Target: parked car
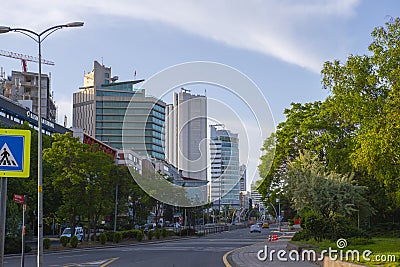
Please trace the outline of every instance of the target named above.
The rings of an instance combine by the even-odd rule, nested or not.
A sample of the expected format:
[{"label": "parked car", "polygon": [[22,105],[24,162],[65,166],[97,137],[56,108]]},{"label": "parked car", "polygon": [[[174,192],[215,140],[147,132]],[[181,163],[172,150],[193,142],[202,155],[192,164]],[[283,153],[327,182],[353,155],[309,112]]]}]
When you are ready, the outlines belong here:
[{"label": "parked car", "polygon": [[268,222],[264,222],[261,227],[264,228],[269,228],[269,226]]},{"label": "parked car", "polygon": [[250,228],[250,233],[257,232],[261,233],[261,227],[257,224],[253,224],[255,225],[251,225]]},{"label": "parked car", "polygon": [[[83,228],[78,226],[76,227],[75,228],[75,234],[73,235],[77,236],[78,240],[81,242],[82,242],[84,235]],[[62,236],[66,236],[69,240],[71,237],[71,232],[72,232],[70,227],[66,227],[61,235]]]}]

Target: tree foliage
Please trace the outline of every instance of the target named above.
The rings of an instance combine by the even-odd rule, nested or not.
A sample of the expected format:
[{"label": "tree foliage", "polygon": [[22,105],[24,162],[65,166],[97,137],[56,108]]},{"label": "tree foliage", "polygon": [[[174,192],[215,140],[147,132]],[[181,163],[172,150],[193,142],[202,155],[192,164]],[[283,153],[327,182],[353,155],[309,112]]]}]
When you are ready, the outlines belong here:
[{"label": "tree foliage", "polygon": [[361,56],[353,55],[349,57],[346,63],[342,64],[337,61],[326,63],[322,72],[324,88],[331,90],[332,96],[327,100],[335,104],[335,109],[340,118],[348,123],[356,126],[354,133],[354,141],[355,145],[349,156],[352,164],[357,171],[366,172],[384,191],[389,204],[388,209],[393,211],[399,209],[400,205],[400,142],[398,138],[400,131],[400,82],[400,18],[388,20],[385,27],[376,27],[372,33],[373,40],[369,48],[370,56],[365,55]]},{"label": "tree foliage", "polygon": [[400,138],[400,121],[400,18],[388,20],[384,27],[378,27],[374,29],[368,55],[350,55],[344,63],[337,60],[326,62],[322,70],[322,87],[330,92],[329,96],[323,101],[303,104],[292,103],[291,108],[285,110],[286,120],[278,125],[276,132],[266,140],[262,149],[266,153],[262,156],[259,170],[263,182],[259,188],[264,197],[278,194],[286,194],[287,176],[290,162],[300,155],[300,151],[306,150],[315,155],[326,173],[334,173],[348,177],[352,173],[353,184],[366,187],[364,195],[367,201],[387,219],[400,215]]},{"label": "tree foliage", "polygon": [[306,151],[301,153],[298,157],[288,165],[287,181],[287,192],[292,204],[296,210],[302,210],[309,206],[313,210],[318,212],[328,219],[338,214],[344,216],[349,216],[360,210],[364,210],[367,216],[372,214],[373,210],[363,195],[367,188],[353,184],[352,175],[344,175],[325,170],[325,166],[314,156],[310,152]]}]

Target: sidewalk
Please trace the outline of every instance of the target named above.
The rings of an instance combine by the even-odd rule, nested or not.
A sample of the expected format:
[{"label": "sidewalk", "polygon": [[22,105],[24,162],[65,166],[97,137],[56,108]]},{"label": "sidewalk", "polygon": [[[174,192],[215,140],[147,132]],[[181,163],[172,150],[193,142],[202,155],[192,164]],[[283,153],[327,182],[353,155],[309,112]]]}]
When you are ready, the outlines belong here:
[{"label": "sidewalk", "polygon": [[[276,241],[272,242],[265,241],[252,245],[236,249],[228,254],[227,252],[224,262],[227,267],[263,267],[268,266],[281,267],[290,266],[313,267],[319,266],[307,261],[299,261],[293,262],[289,260],[286,246],[290,238],[283,238]],[[285,250],[286,254],[280,256],[287,259],[289,261],[282,261],[278,260],[278,251]],[[259,254],[261,258],[265,256],[264,252],[266,249],[267,246],[268,257],[263,261],[258,258],[258,254],[260,250],[263,250],[263,253]],[[272,252],[272,258],[271,260],[270,256]],[[273,249],[275,252],[273,253]]]},{"label": "sidewalk", "polygon": [[[289,266],[312,267],[316,267],[319,265],[306,261],[298,261],[294,262],[289,260],[288,251],[286,248],[287,244],[293,236],[295,232],[299,230],[299,225],[294,230],[289,230],[284,225],[279,232],[277,229],[271,229],[270,234],[277,234],[280,238],[275,241],[268,241],[268,235],[265,236],[265,241],[248,246],[239,248],[229,252],[224,255],[224,262],[227,267],[263,267],[268,266],[281,267]],[[287,261],[278,260],[278,251],[282,251],[280,250],[287,252],[279,257],[287,259]],[[261,260],[257,257],[263,258],[267,249],[267,257],[265,260]],[[260,249],[263,252],[259,253]]]}]

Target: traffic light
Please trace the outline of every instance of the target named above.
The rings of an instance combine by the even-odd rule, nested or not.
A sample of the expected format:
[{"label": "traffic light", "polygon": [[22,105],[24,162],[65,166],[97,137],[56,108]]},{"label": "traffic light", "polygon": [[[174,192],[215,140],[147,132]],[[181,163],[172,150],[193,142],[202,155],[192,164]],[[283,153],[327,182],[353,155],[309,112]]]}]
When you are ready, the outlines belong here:
[{"label": "traffic light", "polygon": [[249,198],[249,209],[252,209],[253,205],[252,198]]}]

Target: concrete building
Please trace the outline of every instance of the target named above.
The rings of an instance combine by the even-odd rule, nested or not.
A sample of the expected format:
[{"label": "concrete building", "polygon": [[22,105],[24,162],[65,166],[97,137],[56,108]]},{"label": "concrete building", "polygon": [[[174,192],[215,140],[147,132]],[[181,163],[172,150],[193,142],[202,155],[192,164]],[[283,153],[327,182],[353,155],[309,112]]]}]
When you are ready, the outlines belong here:
[{"label": "concrete building", "polygon": [[73,98],[73,127],[83,128],[86,133],[116,149],[132,149],[141,156],[147,156],[162,160],[164,159],[164,134],[163,130],[165,118],[165,103],[162,101],[151,96],[147,96],[144,89],[135,89],[135,85],[144,80],[117,82],[118,77],[111,75],[111,68],[100,64],[95,60],[93,71],[84,76],[84,86],[80,88],[79,92],[74,93]]},{"label": "concrete building", "polygon": [[207,97],[200,95],[191,95],[189,91],[182,88],[180,92],[174,94],[173,104],[166,106],[165,139],[165,148],[166,160],[175,166],[182,172],[182,176],[187,178],[207,181],[207,152],[207,122]]},{"label": "concrete building", "polygon": [[233,208],[240,209],[240,184],[239,155],[239,147],[238,149],[239,141],[238,134],[232,133],[228,130],[217,130],[215,126],[210,126],[210,140],[211,184],[211,199],[214,203],[214,206],[224,206],[228,205]]},{"label": "concrete building", "polygon": [[[39,111],[38,102],[38,83],[39,77],[38,73],[26,72],[12,71],[11,76],[1,79],[2,81],[0,94],[16,102],[18,102],[37,115]],[[57,114],[57,109],[52,97],[52,94],[50,88],[50,77],[46,74],[42,74],[41,81],[41,107],[40,109],[42,117],[52,122],[56,122]]]}]

